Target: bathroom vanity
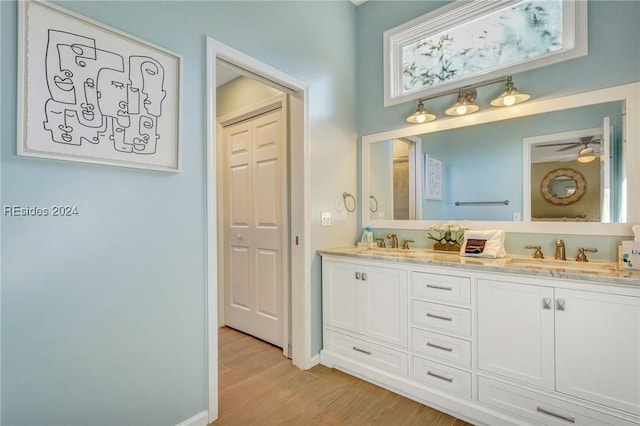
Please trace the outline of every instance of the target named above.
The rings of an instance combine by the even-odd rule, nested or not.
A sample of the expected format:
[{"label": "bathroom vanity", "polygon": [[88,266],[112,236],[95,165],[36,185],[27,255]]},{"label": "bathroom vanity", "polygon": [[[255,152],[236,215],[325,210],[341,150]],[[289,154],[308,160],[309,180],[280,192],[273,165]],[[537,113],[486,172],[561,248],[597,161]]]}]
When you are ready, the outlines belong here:
[{"label": "bathroom vanity", "polygon": [[574,261],[550,261],[527,258],[479,259],[418,249],[343,248],[322,251],[323,319],[323,344],[321,364],[344,371],[475,424],[616,425],[640,424],[640,271],[619,271],[616,264],[592,262],[580,264]]}]

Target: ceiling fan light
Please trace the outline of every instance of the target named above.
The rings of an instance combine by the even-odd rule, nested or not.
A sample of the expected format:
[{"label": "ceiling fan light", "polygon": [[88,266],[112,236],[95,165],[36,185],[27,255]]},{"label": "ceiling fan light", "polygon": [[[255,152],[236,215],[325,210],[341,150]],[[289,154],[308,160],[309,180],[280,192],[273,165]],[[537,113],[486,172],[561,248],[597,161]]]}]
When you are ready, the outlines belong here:
[{"label": "ceiling fan light", "polygon": [[593,149],[594,148],[588,147],[581,149],[578,155],[577,160],[577,161],[582,163],[586,163],[594,161],[596,159]]},{"label": "ceiling fan light", "polygon": [[416,111],[405,119],[408,123],[419,124],[429,122],[435,120],[436,118],[435,114],[428,113],[424,106],[422,99],[420,99]]}]

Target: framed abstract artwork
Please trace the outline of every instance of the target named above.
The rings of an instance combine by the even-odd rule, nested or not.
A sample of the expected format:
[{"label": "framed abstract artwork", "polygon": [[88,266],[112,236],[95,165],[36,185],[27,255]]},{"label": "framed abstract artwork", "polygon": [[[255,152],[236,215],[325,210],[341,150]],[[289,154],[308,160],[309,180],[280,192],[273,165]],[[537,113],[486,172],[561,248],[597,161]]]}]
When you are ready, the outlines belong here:
[{"label": "framed abstract artwork", "polygon": [[463,87],[575,58],[587,54],[587,2],[579,0],[520,0],[474,1],[459,0],[397,27],[384,32],[384,84],[385,106],[442,93]]},{"label": "framed abstract artwork", "polygon": [[443,161],[440,159],[429,154],[425,154],[425,199],[438,200],[443,200]]},{"label": "framed abstract artwork", "polygon": [[182,57],[174,53],[47,2],[30,0],[19,2],[19,17],[18,128],[17,155],[178,172],[180,169],[180,142]]}]

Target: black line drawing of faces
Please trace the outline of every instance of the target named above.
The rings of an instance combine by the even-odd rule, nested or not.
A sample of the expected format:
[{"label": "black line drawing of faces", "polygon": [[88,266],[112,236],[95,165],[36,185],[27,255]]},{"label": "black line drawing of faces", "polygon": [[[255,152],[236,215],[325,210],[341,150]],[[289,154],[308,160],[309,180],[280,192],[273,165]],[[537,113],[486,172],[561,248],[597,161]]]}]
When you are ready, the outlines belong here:
[{"label": "black line drawing of faces", "polygon": [[131,88],[134,93],[138,93],[139,101],[149,115],[156,117],[160,117],[162,113],[162,103],[166,96],[166,91],[163,90],[164,84],[164,69],[159,62],[149,57],[143,56],[132,56],[128,59],[130,63],[129,72],[131,83]]},{"label": "black line drawing of faces", "polygon": [[140,154],[155,154],[160,136],[158,132],[158,120],[162,114],[162,104],[167,95],[164,89],[164,69],[158,61],[146,56],[130,56],[127,61],[119,54],[97,48],[95,39],[67,32],[49,29],[45,63],[47,84],[50,96],[44,103],[45,115],[44,128],[49,131],[53,142],[79,146],[85,141],[95,144],[110,144],[116,151]]},{"label": "black line drawing of faces", "polygon": [[[96,48],[95,40],[75,34],[62,31],[49,30],[45,64],[46,68],[47,84],[51,98],[46,101],[45,106],[46,120],[44,124],[45,129],[50,131],[54,142],[76,145],[81,145],[83,140],[93,143],[99,143],[97,132],[104,127],[103,117],[99,110],[99,94],[96,82],[101,69],[108,67],[124,70],[124,59],[116,54]],[[55,114],[62,110],[61,117]]]}]

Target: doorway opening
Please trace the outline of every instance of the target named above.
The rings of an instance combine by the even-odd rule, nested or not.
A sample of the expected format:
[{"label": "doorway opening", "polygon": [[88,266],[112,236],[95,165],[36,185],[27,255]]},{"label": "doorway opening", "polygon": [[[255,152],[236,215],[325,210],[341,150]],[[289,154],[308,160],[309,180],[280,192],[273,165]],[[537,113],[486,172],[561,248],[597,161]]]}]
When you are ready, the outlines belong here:
[{"label": "doorway opening", "polygon": [[[286,357],[290,357],[289,332],[289,243],[288,150],[289,152],[287,95],[239,74],[229,82],[222,78],[217,82],[218,140],[218,192],[219,270],[219,326],[225,325],[280,347]],[[224,63],[216,62],[217,71],[226,70]],[[227,70],[218,72],[218,76],[228,74]]]},{"label": "doorway opening", "polygon": [[[284,350],[291,358],[293,364],[302,369],[310,368],[312,364],[311,349],[310,292],[311,270],[311,256],[308,240],[310,236],[309,187],[310,178],[308,120],[308,88],[306,84],[274,68],[211,38],[207,38],[207,177],[206,182],[207,206],[207,321],[208,411],[208,421],[212,423],[218,416],[218,349],[217,335],[219,325],[224,325],[224,292],[218,284],[224,282],[225,268],[224,260],[222,219],[224,215],[224,203],[220,197],[224,194],[223,179],[219,179],[221,161],[223,157],[221,128],[217,122],[217,70],[224,68],[248,79],[257,81],[282,93],[282,103],[287,111],[288,157],[286,168],[288,173],[287,186],[289,203],[285,204],[288,217],[288,232],[284,233],[283,244],[289,247],[287,275],[283,292],[286,305]],[[240,114],[240,122],[248,119]]]}]

